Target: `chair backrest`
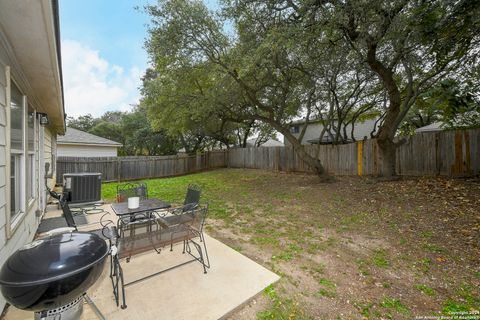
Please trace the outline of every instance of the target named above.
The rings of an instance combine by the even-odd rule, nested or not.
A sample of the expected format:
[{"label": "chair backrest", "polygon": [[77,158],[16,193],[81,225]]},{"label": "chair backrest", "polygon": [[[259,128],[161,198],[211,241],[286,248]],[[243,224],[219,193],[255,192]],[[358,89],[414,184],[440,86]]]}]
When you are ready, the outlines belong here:
[{"label": "chair backrest", "polygon": [[133,222],[127,218],[121,218],[117,221],[119,258],[127,257],[151,250],[156,247],[160,248],[164,246],[190,239],[200,237],[202,232],[206,216],[208,209],[208,205],[200,206],[178,216],[178,224],[167,226],[165,224],[165,220],[170,221],[165,218],[154,215],[144,217]]},{"label": "chair backrest", "polygon": [[125,202],[127,201],[129,197],[140,197],[140,200],[143,200],[148,199],[148,194],[147,185],[144,183],[125,183],[127,184],[118,185],[117,188],[117,202]]},{"label": "chair backrest", "polygon": [[60,201],[60,204],[68,227],[71,227],[77,229],[77,227],[72,213],[67,202],[63,200],[64,201]]},{"label": "chair backrest", "polygon": [[184,205],[194,204],[198,204],[200,201],[201,192],[201,188],[197,185],[193,185],[193,184],[188,186],[186,196],[184,201]]},{"label": "chair backrest", "polygon": [[208,212],[208,204],[204,205],[199,206],[192,210],[188,211],[189,212],[184,214],[188,215],[192,219],[188,224],[190,227],[199,232],[202,232],[207,214]]},{"label": "chair backrest", "polygon": [[47,186],[46,187],[46,188],[50,196],[60,201],[63,195],[62,193],[58,193],[52,190]]}]

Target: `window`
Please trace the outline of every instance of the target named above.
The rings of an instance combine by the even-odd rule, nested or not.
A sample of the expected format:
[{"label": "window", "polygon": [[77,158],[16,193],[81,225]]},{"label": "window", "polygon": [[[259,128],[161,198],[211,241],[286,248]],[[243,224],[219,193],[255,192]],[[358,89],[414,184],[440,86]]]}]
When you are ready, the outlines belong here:
[{"label": "window", "polygon": [[11,217],[13,217],[20,213],[21,207],[20,199],[19,194],[20,196],[21,179],[20,181],[21,174],[20,169],[21,171],[21,157],[17,154],[11,153],[11,165],[10,169],[11,173]]},{"label": "window", "polygon": [[295,134],[300,132],[299,127],[298,125],[295,125],[290,127],[290,132]]},{"label": "window", "polygon": [[22,162],[24,159],[23,131],[24,127],[24,97],[13,82],[11,84],[11,99],[10,122],[10,139],[11,161],[11,168],[10,172],[11,184],[11,208],[11,215],[12,221],[14,217],[20,213],[22,209],[22,201],[21,194],[23,177]]},{"label": "window", "polygon": [[26,194],[27,198],[26,199],[30,202],[35,196],[35,172],[36,174],[35,165],[35,113],[29,113],[27,120],[27,150],[28,154],[27,161],[27,187]]}]

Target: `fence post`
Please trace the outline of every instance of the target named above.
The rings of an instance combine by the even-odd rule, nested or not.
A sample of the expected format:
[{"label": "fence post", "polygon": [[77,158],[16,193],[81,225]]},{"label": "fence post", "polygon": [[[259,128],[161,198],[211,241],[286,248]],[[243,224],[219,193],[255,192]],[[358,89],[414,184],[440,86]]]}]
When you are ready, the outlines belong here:
[{"label": "fence post", "polygon": [[358,176],[362,176],[363,174],[363,141],[358,141],[357,144],[357,172]]},{"label": "fence post", "polygon": [[121,182],[121,161],[119,157],[117,159],[117,181],[120,182]]},{"label": "fence post", "polygon": [[197,152],[196,155],[196,166],[195,170],[196,168],[195,172],[197,172],[201,170],[202,169],[198,169],[201,168],[201,153]]},{"label": "fence post", "polygon": [[274,165],[275,171],[280,171],[280,147],[275,147],[275,163]]},{"label": "fence post", "polygon": [[242,150],[243,158],[243,168],[246,168],[246,155],[247,151],[246,153],[247,148],[243,148]]}]

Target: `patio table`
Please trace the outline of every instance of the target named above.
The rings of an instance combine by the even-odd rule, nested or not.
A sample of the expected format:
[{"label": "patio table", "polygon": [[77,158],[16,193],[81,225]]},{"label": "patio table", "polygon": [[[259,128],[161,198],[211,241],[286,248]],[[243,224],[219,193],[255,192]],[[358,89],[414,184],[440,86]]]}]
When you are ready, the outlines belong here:
[{"label": "patio table", "polygon": [[128,209],[128,202],[112,203],[111,206],[113,211],[116,215],[120,217],[133,214],[152,211],[157,210],[169,208],[172,206],[169,203],[159,199],[153,198],[149,198],[151,199],[140,200],[138,208],[132,209]]}]

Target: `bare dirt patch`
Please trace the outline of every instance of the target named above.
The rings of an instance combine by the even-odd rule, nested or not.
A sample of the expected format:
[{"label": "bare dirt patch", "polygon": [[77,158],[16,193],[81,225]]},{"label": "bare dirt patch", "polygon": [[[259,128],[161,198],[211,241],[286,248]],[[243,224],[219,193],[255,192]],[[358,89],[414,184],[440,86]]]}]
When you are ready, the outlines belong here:
[{"label": "bare dirt patch", "polygon": [[224,200],[225,210],[210,219],[209,233],[282,276],[282,280],[260,298],[232,314],[230,319],[245,319],[255,317],[262,319],[366,319],[410,319],[416,316],[430,316],[457,310],[478,310],[480,303],[480,183],[478,179],[404,178],[398,181],[378,182],[370,178],[338,177],[334,183],[320,183],[317,177],[309,175],[277,173],[254,170],[219,170],[209,175],[226,186],[215,191],[215,198]]}]

